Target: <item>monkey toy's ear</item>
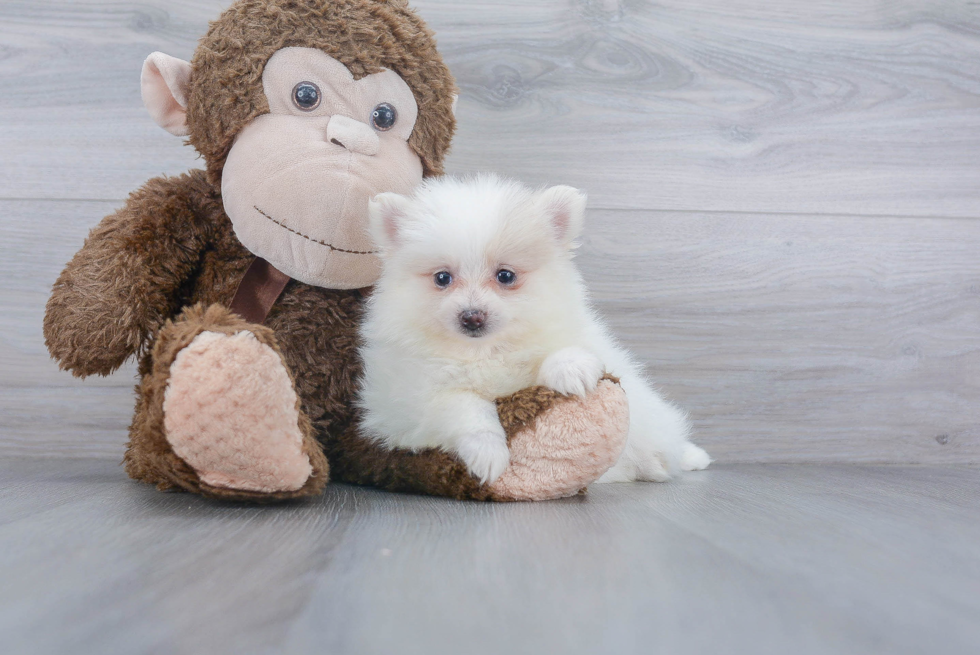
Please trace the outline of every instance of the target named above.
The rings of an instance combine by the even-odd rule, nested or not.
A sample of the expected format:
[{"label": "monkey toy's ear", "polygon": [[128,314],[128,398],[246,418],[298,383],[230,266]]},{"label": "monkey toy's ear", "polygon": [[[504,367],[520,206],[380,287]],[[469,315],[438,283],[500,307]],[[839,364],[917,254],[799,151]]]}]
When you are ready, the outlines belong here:
[{"label": "monkey toy's ear", "polygon": [[188,132],[186,118],[187,94],[191,71],[191,63],[159,52],[153,52],[144,62],[141,75],[141,95],[145,106],[156,123],[172,134],[178,136],[186,136]]}]

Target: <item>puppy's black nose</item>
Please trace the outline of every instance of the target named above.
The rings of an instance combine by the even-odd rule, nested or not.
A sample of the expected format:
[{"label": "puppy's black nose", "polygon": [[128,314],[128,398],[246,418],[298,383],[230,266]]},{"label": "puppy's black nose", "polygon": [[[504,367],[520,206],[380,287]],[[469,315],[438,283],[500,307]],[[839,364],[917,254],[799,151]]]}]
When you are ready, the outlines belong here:
[{"label": "puppy's black nose", "polygon": [[460,313],[459,318],[460,323],[464,329],[473,332],[480,330],[484,325],[486,321],[486,313],[480,310],[468,309]]}]

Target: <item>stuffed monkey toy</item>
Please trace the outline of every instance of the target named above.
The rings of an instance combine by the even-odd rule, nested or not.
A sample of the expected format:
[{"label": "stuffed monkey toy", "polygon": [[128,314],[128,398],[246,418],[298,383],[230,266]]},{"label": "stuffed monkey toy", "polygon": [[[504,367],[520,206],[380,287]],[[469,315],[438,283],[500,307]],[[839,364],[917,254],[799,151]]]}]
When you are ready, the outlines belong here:
[{"label": "stuffed monkey toy", "polygon": [[393,451],[360,436],[353,401],[360,372],[357,331],[365,300],[381,266],[366,231],[368,199],[381,192],[409,193],[424,177],[441,174],[454,129],[455,84],[423,22],[400,0],[237,0],[210,27],[190,63],[156,52],[145,61],[141,81],[144,103],[155,121],[174,135],[185,136],[203,158],[207,169],[151,180],[95,228],[55,283],[43,323],[47,347],[60,366],[79,377],[110,374],[132,355],[138,357],[140,380],[124,463],[130,477],[166,489],[180,489],[215,498],[268,501],[315,495],[332,479],[388,489],[480,500],[548,499],[575,494],[616,462],[624,445],[629,420],[625,397],[615,380],[606,379],[585,399],[567,398],[538,386],[497,401],[512,455],[510,468],[491,485],[481,485],[457,459],[441,451]]}]

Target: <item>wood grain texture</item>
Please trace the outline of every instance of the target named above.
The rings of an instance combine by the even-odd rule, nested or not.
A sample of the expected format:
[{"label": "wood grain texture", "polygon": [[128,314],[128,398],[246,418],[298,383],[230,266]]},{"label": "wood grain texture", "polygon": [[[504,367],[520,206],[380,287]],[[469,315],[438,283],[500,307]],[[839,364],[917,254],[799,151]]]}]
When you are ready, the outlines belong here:
[{"label": "wood grain texture", "polygon": [[[656,383],[693,416],[697,439],[718,461],[980,463],[980,258],[980,220],[832,217],[593,210],[587,220],[586,236],[578,259],[600,310],[623,341],[647,364]],[[132,409],[133,366],[105,379],[76,380],[48,360],[41,333],[43,309],[51,283],[91,226],[116,203],[60,201],[0,201],[0,288],[5,306],[0,318],[0,449],[7,454],[120,456]]]},{"label": "wood grain texture", "polygon": [[[955,217],[978,217],[978,13],[975,5],[894,3],[700,3],[696,10],[674,2],[467,2],[424,0],[417,7],[440,35],[441,50],[462,84],[460,130],[450,168],[457,171],[496,169],[528,179],[572,181],[590,192],[592,207],[665,207],[673,211],[592,210],[581,261],[603,312],[667,393],[693,414],[700,441],[721,461],[980,462],[978,393],[978,222]],[[105,380],[76,381],[47,361],[39,326],[50,283],[96,221],[149,176],[195,167],[194,153],[151,123],[140,105],[137,81],[141,60],[157,48],[185,58],[224,2],[11,2],[0,7],[0,197],[50,199],[0,201],[0,304],[0,448],[11,454],[119,455],[130,416],[133,367]]]},{"label": "wood grain texture", "polygon": [[440,11],[456,4],[448,0],[426,7],[448,61],[464,91],[459,111],[461,130],[451,162],[453,170],[499,169],[533,181],[560,181],[588,189],[599,207],[802,213],[980,216],[980,171],[974,155],[980,143],[980,11],[975,4],[859,1],[779,2],[711,0],[707,2],[552,2],[521,10],[482,3],[466,11]]},{"label": "wood grain texture", "polygon": [[335,485],[314,502],[278,507],[250,507],[213,503],[183,494],[163,494],[128,480],[116,464],[97,460],[0,461],[0,650],[7,655],[115,653],[423,653],[662,653],[676,655],[715,653],[968,654],[980,640],[980,510],[980,477],[976,469],[750,465],[719,467],[670,484],[594,485],[586,496],[546,503],[480,504],[399,495]]},{"label": "wood grain texture", "polygon": [[21,454],[47,456],[62,453],[74,456],[106,456],[121,459],[134,404],[135,365],[131,362],[109,378],[94,377],[80,380],[61,370],[50,359],[43,342],[42,325],[45,306],[52,284],[68,260],[81,245],[89,230],[105,215],[112,212],[121,203],[73,201],[0,201],[0,283],[0,450],[6,457]]},{"label": "wood grain texture", "polygon": [[793,461],[980,462],[980,229],[976,220],[763,215],[593,211],[588,220],[586,241],[579,262],[615,333],[648,364],[650,375],[695,419],[696,439],[721,461]]},{"label": "wood grain texture", "polygon": [[180,173],[193,165],[197,154],[157,127],[142,107],[138,80],[143,60],[153,50],[163,50],[175,56],[189,58],[208,21],[218,15],[227,2],[200,2],[192,0],[135,2],[33,0],[0,3],[0,81],[0,198],[56,198],[121,199],[150,177],[164,173]]},{"label": "wood grain texture", "polygon": [[[589,189],[597,207],[802,213],[980,217],[980,45],[980,10],[975,3],[857,0],[770,3],[744,0],[737,2],[542,0],[538,2],[422,0],[414,4],[439,35],[440,48],[461,85],[460,130],[448,168],[454,171],[496,170],[534,181],[561,181]],[[155,48],[188,58],[198,37],[227,2],[37,1],[0,4],[0,136],[0,197],[119,199],[152,174],[181,172],[193,163],[194,153],[151,123],[140,104],[137,80],[142,59]]]},{"label": "wood grain texture", "polygon": [[[139,65],[153,49],[184,58],[227,0],[16,0],[0,3],[0,589],[0,652],[9,655],[59,653],[587,653],[973,653],[980,642],[980,474],[953,463],[980,463],[980,259],[980,15],[977,2],[682,0],[415,1],[463,89],[451,171],[495,170],[534,182],[568,182],[589,191],[591,210],[580,261],[602,313],[667,394],[692,413],[699,440],[719,461],[713,469],[663,485],[594,485],[587,496],[552,503],[492,505],[395,495],[337,485],[312,502],[275,507],[237,506],[156,491],[127,480],[119,462],[132,409],[133,365],[107,378],[76,380],[47,360],[40,324],[50,285],[92,226],[149,177],[199,166],[194,153],[151,123],[138,98]],[[853,462],[929,462],[945,468],[853,466]],[[731,465],[743,462],[822,462],[821,466]]]}]

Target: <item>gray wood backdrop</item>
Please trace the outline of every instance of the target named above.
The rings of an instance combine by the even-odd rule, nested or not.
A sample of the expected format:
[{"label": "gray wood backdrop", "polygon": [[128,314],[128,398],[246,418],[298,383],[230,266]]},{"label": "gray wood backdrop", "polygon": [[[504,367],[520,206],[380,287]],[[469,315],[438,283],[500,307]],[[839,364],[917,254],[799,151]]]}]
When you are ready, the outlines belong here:
[{"label": "gray wood backdrop", "polygon": [[[766,0],[533,0],[417,0],[414,4],[439,36],[440,48],[462,89],[451,172],[494,170],[530,181],[578,185],[590,193],[590,214],[581,263],[603,312],[666,393],[693,414],[699,440],[719,461],[980,463],[980,3],[970,1]],[[120,457],[132,404],[133,367],[105,379],[75,380],[48,361],[39,328],[50,283],[93,225],[149,177],[200,166],[193,151],[155,126],[141,106],[138,85],[141,62],[154,49],[185,58],[225,1],[3,0],[0,14],[0,454]]]}]

